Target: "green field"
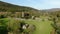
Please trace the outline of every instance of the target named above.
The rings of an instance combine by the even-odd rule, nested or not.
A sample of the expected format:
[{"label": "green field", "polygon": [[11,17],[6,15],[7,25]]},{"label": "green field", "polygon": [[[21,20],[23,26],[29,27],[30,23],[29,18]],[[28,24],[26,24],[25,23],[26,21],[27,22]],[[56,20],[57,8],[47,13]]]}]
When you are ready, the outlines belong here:
[{"label": "green field", "polygon": [[[53,29],[51,25],[52,21],[47,20],[43,20],[37,19],[38,20],[28,19],[23,20],[26,22],[24,23],[32,24],[36,26],[36,30],[32,33],[35,34],[50,34],[51,30]],[[11,19],[9,18],[5,18],[5,20]],[[14,19],[10,20],[13,22]]]},{"label": "green field", "polygon": [[35,20],[29,19],[31,20],[25,20],[26,23],[30,24],[34,24],[36,26],[36,30],[32,33],[35,34],[50,34],[51,30],[52,30],[52,26],[51,25],[52,21],[44,20],[45,21],[39,20]]}]

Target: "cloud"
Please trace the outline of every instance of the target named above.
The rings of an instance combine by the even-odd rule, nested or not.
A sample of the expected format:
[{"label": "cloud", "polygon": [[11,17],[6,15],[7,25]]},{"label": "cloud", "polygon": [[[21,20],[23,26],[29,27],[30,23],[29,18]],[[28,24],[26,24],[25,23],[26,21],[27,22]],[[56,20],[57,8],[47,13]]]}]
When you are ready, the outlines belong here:
[{"label": "cloud", "polygon": [[[37,4],[38,5],[37,8],[41,8],[41,9],[60,8],[60,0],[42,0],[40,1],[40,4]],[[38,2],[37,2],[38,3]]]},{"label": "cloud", "polygon": [[60,5],[60,1],[53,1],[55,2],[51,2],[50,4],[55,5]]},{"label": "cloud", "polygon": [[60,0],[48,0],[44,1],[44,4],[56,5],[60,5]]}]

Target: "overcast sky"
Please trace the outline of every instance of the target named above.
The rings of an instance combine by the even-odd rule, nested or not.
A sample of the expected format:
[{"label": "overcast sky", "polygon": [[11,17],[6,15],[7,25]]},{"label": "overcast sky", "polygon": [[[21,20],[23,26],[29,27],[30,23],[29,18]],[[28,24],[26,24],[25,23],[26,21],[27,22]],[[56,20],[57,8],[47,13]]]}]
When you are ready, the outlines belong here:
[{"label": "overcast sky", "polygon": [[1,1],[2,1],[14,4],[24,6],[32,7],[38,9],[47,9],[56,8],[60,8],[60,0],[0,0]]}]

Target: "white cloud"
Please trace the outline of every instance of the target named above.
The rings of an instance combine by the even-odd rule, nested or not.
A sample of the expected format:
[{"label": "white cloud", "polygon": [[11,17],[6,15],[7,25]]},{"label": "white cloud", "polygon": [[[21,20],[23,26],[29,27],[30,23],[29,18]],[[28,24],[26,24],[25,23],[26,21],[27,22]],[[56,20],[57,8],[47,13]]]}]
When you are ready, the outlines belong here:
[{"label": "white cloud", "polygon": [[50,3],[53,5],[60,5],[60,1],[55,1]]},{"label": "white cloud", "polygon": [[45,3],[45,4],[56,5],[60,5],[60,0],[46,0]]}]

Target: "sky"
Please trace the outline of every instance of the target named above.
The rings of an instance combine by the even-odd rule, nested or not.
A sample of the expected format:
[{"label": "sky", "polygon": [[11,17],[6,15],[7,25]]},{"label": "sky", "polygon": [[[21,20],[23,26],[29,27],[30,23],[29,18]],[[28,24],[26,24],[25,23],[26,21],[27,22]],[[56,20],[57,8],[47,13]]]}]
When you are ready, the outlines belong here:
[{"label": "sky", "polygon": [[42,9],[47,9],[56,8],[60,8],[60,0],[0,0],[1,1],[7,2],[13,4],[21,6],[26,6],[30,7],[41,10]]}]

